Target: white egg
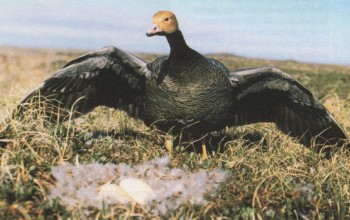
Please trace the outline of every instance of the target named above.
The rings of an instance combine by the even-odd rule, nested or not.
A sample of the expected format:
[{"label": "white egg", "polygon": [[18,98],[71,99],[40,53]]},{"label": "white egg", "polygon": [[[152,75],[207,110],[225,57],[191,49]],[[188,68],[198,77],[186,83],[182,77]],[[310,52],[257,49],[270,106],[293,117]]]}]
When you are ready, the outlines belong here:
[{"label": "white egg", "polygon": [[103,201],[108,204],[115,203],[120,203],[125,204],[129,202],[133,201],[133,200],[125,190],[119,186],[115,184],[112,184],[109,182],[100,187],[98,195],[96,199],[102,202]]},{"label": "white egg", "polygon": [[120,183],[120,187],[125,190],[134,201],[140,204],[145,204],[145,203],[150,196],[154,193],[153,189],[146,183],[138,179],[132,178],[125,178],[127,179],[123,179]]}]

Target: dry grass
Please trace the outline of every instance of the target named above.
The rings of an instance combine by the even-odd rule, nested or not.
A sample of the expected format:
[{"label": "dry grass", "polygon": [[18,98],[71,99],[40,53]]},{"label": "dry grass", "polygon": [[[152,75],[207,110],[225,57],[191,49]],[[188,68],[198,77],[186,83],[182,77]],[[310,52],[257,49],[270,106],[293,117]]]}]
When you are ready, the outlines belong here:
[{"label": "dry grass", "polygon": [[[68,219],[78,219],[82,217],[80,209],[68,210],[58,200],[52,201],[47,199],[47,194],[54,181],[50,174],[51,167],[63,162],[79,163],[102,162],[137,164],[166,154],[162,133],[148,128],[139,121],[131,119],[121,112],[104,108],[100,108],[76,121],[60,125],[44,126],[43,118],[33,118],[30,113],[21,122],[8,119],[12,110],[23,96],[68,61],[81,54],[81,51],[65,51],[38,49],[25,49],[2,47],[0,54],[0,116],[1,122],[0,129],[5,129],[0,136],[3,145],[0,151],[0,219]],[[178,210],[168,214],[170,218],[218,219],[285,219],[350,219],[350,163],[349,156],[340,151],[329,160],[300,145],[279,132],[270,124],[261,124],[229,129],[230,138],[223,147],[212,146],[210,159],[202,162],[199,154],[183,147],[175,148],[171,160],[171,167],[186,168],[195,171],[202,168],[210,170],[219,167],[230,170],[232,176],[221,188],[218,196],[210,197],[210,203],[202,207],[185,204]],[[226,55],[210,55],[224,63],[231,69],[270,65],[276,66],[293,75],[310,89],[328,108],[336,117],[349,134],[350,130],[350,83],[350,67],[298,63],[291,61],[275,61],[248,59]],[[137,206],[132,208],[116,206],[106,210],[91,209],[90,218],[95,219],[107,219],[136,218],[142,216],[147,219],[156,217]],[[146,59],[151,61],[154,55],[140,55]],[[251,144],[247,139],[256,141]]]}]

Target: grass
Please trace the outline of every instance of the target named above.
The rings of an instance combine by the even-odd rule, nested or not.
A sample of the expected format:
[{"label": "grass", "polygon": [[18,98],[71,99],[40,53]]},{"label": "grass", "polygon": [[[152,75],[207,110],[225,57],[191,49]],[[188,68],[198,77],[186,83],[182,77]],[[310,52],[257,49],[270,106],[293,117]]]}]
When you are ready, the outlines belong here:
[{"label": "grass", "polygon": [[[60,200],[48,200],[48,194],[55,181],[50,172],[52,167],[64,162],[77,163],[89,163],[93,162],[138,164],[169,154],[164,146],[163,133],[147,127],[140,121],[129,118],[122,112],[105,108],[99,108],[77,120],[60,125],[44,126],[45,122],[41,117],[34,118],[29,113],[21,122],[10,118],[11,112],[21,98],[68,61],[85,52],[75,51],[0,47],[0,117],[1,121],[0,176],[0,219],[82,219],[82,209],[67,209]],[[223,147],[212,146],[209,160],[201,161],[201,155],[193,149],[187,149],[183,146],[176,147],[171,158],[171,166],[196,171],[200,169],[210,170],[221,167],[230,171],[232,175],[221,187],[218,196],[208,196],[210,202],[204,206],[194,206],[190,204],[183,204],[180,209],[169,213],[168,218],[219,219],[350,219],[350,157],[340,150],[328,161],[324,156],[302,146],[281,133],[272,124],[259,124],[234,128],[230,128],[228,133],[230,137]],[[350,83],[350,67],[300,63],[292,61],[275,61],[243,58],[225,54],[208,56],[221,60],[230,70],[259,66],[273,65],[291,74],[314,93],[321,100],[349,134],[350,130]],[[91,219],[140,219],[158,219],[138,206],[132,208],[116,206],[107,210],[89,209]],[[143,58],[150,61],[155,55],[140,54]]]}]

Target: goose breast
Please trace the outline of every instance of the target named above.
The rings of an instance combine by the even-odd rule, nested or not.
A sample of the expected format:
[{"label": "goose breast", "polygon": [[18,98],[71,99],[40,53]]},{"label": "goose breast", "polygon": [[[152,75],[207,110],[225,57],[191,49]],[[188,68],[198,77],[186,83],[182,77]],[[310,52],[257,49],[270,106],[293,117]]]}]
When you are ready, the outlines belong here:
[{"label": "goose breast", "polygon": [[214,65],[213,61],[202,57],[190,62],[177,63],[177,67],[169,67],[163,81],[157,85],[156,80],[161,70],[161,63],[167,59],[165,58],[154,62],[151,66],[154,76],[147,81],[144,98],[144,119],[147,124],[156,122],[157,126],[163,130],[168,129],[174,126],[187,126],[199,122],[202,130],[206,127],[210,130],[217,129],[220,125],[224,124],[222,121],[228,113],[227,110],[231,102],[231,85],[227,76],[229,73],[227,69],[217,65]]}]

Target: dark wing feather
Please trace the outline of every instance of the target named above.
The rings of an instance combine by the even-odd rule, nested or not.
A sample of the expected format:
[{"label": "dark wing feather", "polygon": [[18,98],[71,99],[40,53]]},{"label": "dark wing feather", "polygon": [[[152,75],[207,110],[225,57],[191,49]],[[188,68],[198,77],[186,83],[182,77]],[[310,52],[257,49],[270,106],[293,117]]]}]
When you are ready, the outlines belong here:
[{"label": "dark wing feather", "polygon": [[74,117],[84,114],[101,105],[125,110],[134,117],[139,112],[141,107],[139,97],[143,92],[146,79],[150,73],[146,67],[147,63],[133,55],[113,47],[107,47],[98,51],[84,55],[70,62],[52,76],[46,80],[34,91],[27,96],[21,103],[18,109],[17,115],[22,113],[33,101],[42,103],[44,101],[49,104],[56,112],[60,107],[68,111],[62,111],[60,117],[66,115],[62,112],[75,112]]},{"label": "dark wing feather", "polygon": [[273,67],[263,67],[261,68],[242,70],[236,71],[230,74],[230,79],[232,83],[234,99],[229,120],[233,125],[241,125],[259,122],[272,122],[276,123],[277,127],[285,133],[297,138],[306,146],[310,146],[314,143],[319,144],[337,144],[342,145],[348,137],[337,122],[319,101],[305,88],[290,76],[280,70]]}]

